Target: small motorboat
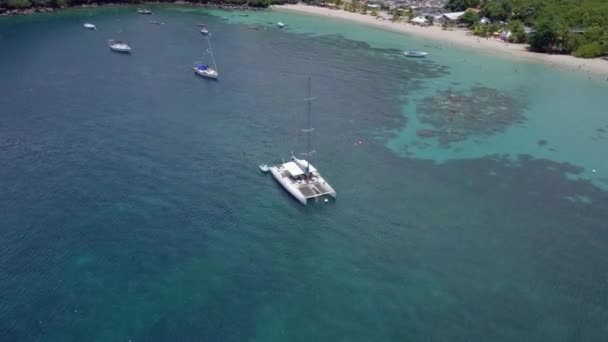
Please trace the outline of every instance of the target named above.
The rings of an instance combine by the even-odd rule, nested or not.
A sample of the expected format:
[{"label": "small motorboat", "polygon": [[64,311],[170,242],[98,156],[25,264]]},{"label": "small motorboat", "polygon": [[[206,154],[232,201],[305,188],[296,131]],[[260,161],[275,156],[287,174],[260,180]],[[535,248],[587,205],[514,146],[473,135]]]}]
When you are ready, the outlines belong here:
[{"label": "small motorboat", "polygon": [[84,25],[83,23],[83,27],[88,29],[95,30],[96,30],[96,26],[94,24],[90,23],[85,23]]},{"label": "small motorboat", "polygon": [[108,41],[108,42],[110,49],[117,52],[126,53],[131,53],[131,47],[127,44],[121,41],[111,40]]},{"label": "small motorboat", "polygon": [[255,26],[250,26],[250,29],[257,30],[259,30],[259,27]]},{"label": "small motorboat", "polygon": [[423,58],[427,56],[429,54],[426,52],[415,50],[410,50],[408,51],[404,51],[404,55],[407,57],[416,58]]},{"label": "small motorboat", "polygon": [[230,19],[227,17],[221,17],[221,20],[223,21],[227,21]]},{"label": "small motorboat", "polygon": [[209,35],[209,32],[207,27],[205,26],[200,30],[201,34],[205,35]]},{"label": "small motorboat", "polygon": [[247,17],[250,15],[246,14],[241,14],[239,16],[243,17]]},{"label": "small motorboat", "polygon": [[259,168],[262,173],[268,173],[270,170],[269,166],[266,164],[261,164],[260,163]]},{"label": "small motorboat", "polygon": [[282,28],[286,25],[282,22],[280,20],[277,24],[277,26],[280,28]]},{"label": "small motorboat", "polygon": [[157,25],[163,25],[164,23],[165,22],[154,21],[150,21],[150,23]]},{"label": "small motorboat", "polygon": [[152,13],[153,12],[147,9],[137,9],[137,13],[147,15],[151,15]]},{"label": "small motorboat", "polygon": [[200,23],[198,24],[197,25],[197,26],[202,27],[207,27],[207,25],[205,24]]}]

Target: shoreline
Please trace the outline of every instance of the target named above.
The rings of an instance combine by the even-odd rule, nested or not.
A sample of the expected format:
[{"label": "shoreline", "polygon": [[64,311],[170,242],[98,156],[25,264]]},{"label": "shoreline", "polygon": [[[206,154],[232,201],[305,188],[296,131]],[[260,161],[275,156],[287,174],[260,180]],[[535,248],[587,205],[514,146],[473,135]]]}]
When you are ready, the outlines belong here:
[{"label": "shoreline", "polygon": [[401,22],[394,23],[389,20],[379,20],[372,16],[335,9],[298,4],[288,4],[284,5],[272,5],[271,9],[281,10],[341,19],[359,23],[400,34],[417,36],[456,44],[462,47],[474,49],[522,60],[542,63],[567,70],[586,74],[600,76],[600,80],[608,80],[608,60],[602,60],[601,58],[587,59],[578,58],[570,55],[555,55],[532,52],[527,50],[525,44],[504,43],[494,39],[488,39],[475,36],[467,30],[458,29],[450,30],[444,30],[439,26],[431,26],[423,27]]},{"label": "shoreline", "polygon": [[126,7],[130,6],[135,7],[143,7],[149,5],[169,5],[192,6],[210,8],[216,8],[230,10],[254,10],[267,9],[270,7],[254,7],[246,5],[240,5],[216,3],[205,3],[191,2],[179,0],[180,1],[168,2],[158,2],[126,3],[95,3],[69,6],[55,7],[33,7],[22,9],[12,9],[0,8],[4,12],[0,12],[0,17],[6,17],[30,15],[37,13],[53,12],[68,9],[88,8],[109,7]]}]

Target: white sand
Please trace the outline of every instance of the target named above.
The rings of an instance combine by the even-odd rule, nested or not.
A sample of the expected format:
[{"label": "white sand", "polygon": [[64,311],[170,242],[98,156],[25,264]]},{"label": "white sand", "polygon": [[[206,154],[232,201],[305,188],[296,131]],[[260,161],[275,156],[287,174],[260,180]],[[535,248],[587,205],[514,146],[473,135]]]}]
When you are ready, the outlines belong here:
[{"label": "white sand", "polygon": [[591,77],[604,79],[608,80],[608,61],[599,58],[593,59],[582,59],[567,55],[551,55],[526,51],[526,46],[522,44],[506,44],[497,40],[477,37],[472,35],[469,31],[457,29],[450,31],[444,30],[439,26],[422,27],[401,22],[394,23],[388,20],[380,20],[372,16],[340,10],[306,5],[302,4],[290,5],[272,6],[277,9],[344,19],[399,33],[415,35],[432,39],[445,41],[469,48],[481,49],[485,51],[531,61],[540,62],[578,72],[586,73]]}]

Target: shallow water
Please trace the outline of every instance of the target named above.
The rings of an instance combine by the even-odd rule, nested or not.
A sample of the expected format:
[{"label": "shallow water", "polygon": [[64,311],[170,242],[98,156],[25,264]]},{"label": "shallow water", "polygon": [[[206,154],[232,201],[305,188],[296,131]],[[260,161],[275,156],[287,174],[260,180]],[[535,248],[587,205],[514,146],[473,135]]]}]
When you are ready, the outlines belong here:
[{"label": "shallow water", "polygon": [[[606,88],[600,81],[536,64],[526,64],[343,22],[276,11],[253,12],[242,18],[241,13],[158,6],[152,19],[127,7],[72,11],[0,20],[0,119],[0,214],[0,336],[1,340],[183,341],[440,340],[541,341],[602,340],[608,332],[608,288],[605,277],[608,267],[608,194],[602,187],[608,165],[605,140],[597,129],[608,124]],[[525,120],[501,132],[444,146],[431,139],[417,137],[419,101],[449,88],[466,90],[477,84],[506,93],[520,103]],[[299,129],[305,125],[306,76],[313,77],[313,119],[319,168],[339,193],[337,202],[303,207],[289,197],[270,177],[260,174],[256,166],[304,149]],[[214,83],[192,75],[192,62],[206,60],[204,41],[195,23],[208,23],[221,79]],[[131,57],[110,52],[105,41],[110,38],[126,40],[134,49]],[[426,48],[432,55],[424,61],[402,59],[400,50],[413,46]],[[97,24],[97,32],[81,29],[85,20]],[[288,24],[283,31],[272,25],[280,19]],[[164,21],[166,25],[151,25],[148,20]],[[254,31],[249,25],[268,26]]]}]

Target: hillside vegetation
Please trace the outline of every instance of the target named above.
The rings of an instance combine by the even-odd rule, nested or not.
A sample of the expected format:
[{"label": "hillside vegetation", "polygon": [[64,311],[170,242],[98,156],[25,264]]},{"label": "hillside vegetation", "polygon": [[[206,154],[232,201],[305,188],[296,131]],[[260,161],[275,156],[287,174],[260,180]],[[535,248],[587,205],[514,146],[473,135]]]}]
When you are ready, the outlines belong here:
[{"label": "hillside vegetation", "polygon": [[[595,57],[608,54],[608,0],[455,0],[449,0],[445,8],[452,11],[462,11],[472,8],[479,9],[478,17],[485,17],[495,22],[506,22],[507,27],[516,35],[514,39],[519,42],[529,42],[531,50],[540,52],[561,53],[570,53],[579,57]],[[533,29],[529,36],[522,32],[524,25]],[[465,19],[469,22],[474,18],[474,14],[469,13]]]}]

